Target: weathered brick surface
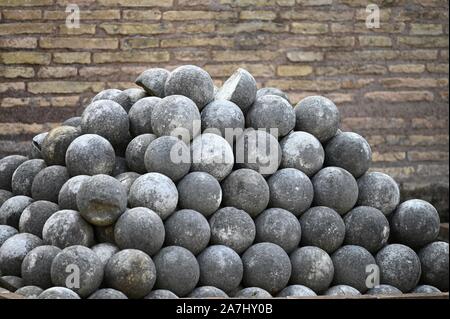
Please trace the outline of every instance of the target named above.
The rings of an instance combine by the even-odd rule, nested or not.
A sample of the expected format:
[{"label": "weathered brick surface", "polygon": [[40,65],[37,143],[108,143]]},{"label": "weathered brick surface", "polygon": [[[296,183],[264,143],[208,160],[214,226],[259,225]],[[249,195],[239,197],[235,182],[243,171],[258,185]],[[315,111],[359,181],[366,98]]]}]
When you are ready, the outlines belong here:
[{"label": "weathered brick surface", "polygon": [[[219,85],[238,67],[245,67],[256,77],[259,87],[275,86],[287,91],[293,103],[309,95],[321,94],[333,99],[338,105],[343,116],[342,129],[357,131],[368,139],[374,150],[374,170],[381,170],[394,176],[400,184],[404,198],[419,197],[433,201],[441,211],[448,211],[448,172],[449,147],[448,124],[449,83],[448,0],[383,1],[379,0],[90,0],[2,0],[0,6],[0,157],[7,154],[27,152],[28,140],[33,134],[50,129],[65,118],[79,114],[96,92],[107,87],[127,88],[132,86],[136,75],[150,66],[162,66],[172,69],[181,64],[196,64],[205,68]],[[66,5],[76,2],[80,9],[80,29],[66,27]],[[370,2],[380,6],[380,28],[368,29],[365,23],[367,16],[366,7]]]}]

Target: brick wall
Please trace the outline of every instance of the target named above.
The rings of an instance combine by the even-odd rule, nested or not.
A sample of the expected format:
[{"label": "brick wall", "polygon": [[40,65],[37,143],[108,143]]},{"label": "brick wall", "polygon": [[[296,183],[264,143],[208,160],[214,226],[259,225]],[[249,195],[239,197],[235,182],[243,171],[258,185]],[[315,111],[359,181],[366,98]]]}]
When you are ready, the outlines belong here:
[{"label": "brick wall", "polygon": [[[374,167],[393,175],[401,184],[404,195],[432,200],[443,212],[448,211],[449,142],[448,129],[448,75],[449,69],[448,0],[370,0],[381,8],[381,24],[379,29],[368,29],[365,24],[367,0],[88,0],[0,0],[0,156],[26,151],[31,136],[58,124],[61,120],[79,113],[95,93],[105,88],[128,88],[140,71],[153,66],[163,66],[171,69],[180,64],[196,64],[205,68],[219,84],[240,65],[254,74],[260,86],[276,86],[288,92],[293,103],[309,94],[322,94],[332,98],[343,112],[343,128],[356,131],[367,137],[374,149]],[[67,3],[77,3],[81,10],[80,29],[69,29],[65,25]]]}]

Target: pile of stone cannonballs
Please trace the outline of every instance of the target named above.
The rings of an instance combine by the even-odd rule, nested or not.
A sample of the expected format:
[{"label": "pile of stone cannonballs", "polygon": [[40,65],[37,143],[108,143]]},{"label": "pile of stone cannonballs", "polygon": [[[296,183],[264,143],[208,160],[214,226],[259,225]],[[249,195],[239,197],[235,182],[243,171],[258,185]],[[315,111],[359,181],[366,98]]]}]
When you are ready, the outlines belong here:
[{"label": "pile of stone cannonballs", "polygon": [[372,149],[363,137],[355,133],[341,131],[339,111],[333,102],[322,96],[308,96],[293,107],[286,94],[277,88],[258,89],[253,75],[239,68],[220,88],[216,88],[209,74],[198,66],[186,65],[172,71],[156,68],[145,71],[135,80],[139,88],[105,90],[97,94],[79,117],[70,118],[60,126],[33,138],[29,157],[14,155],[0,159],[0,287],[29,298],[151,299],[186,297],[198,298],[217,297],[261,298],[297,296],[423,293],[448,291],[449,255],[448,243],[437,240],[440,223],[438,212],[431,204],[417,198],[400,203],[399,187],[387,174],[370,171]]}]

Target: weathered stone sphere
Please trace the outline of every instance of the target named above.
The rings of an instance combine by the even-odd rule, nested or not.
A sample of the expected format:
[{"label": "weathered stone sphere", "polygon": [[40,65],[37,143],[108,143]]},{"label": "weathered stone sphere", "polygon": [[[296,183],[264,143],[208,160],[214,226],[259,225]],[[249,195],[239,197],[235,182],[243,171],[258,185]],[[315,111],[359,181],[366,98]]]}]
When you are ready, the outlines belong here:
[{"label": "weathered stone sphere", "polygon": [[121,249],[138,249],[151,256],[158,252],[163,245],[165,237],[165,230],[163,222],[158,214],[147,208],[139,207],[128,210],[120,217],[116,223],[114,230],[114,237],[117,244]]},{"label": "weathered stone sphere", "polygon": [[420,259],[412,249],[404,245],[398,244],[392,244],[385,247],[376,254],[376,262],[380,270],[380,282],[383,284],[387,284],[395,287],[405,293],[410,291],[417,286],[418,283],[421,276],[421,266]]},{"label": "weathered stone sphere", "polygon": [[245,114],[256,99],[257,86],[256,81],[250,73],[244,69],[238,68],[224,83],[218,91],[215,96],[215,100],[228,100],[234,103],[239,106]]},{"label": "weathered stone sphere", "polygon": [[154,211],[164,220],[175,211],[178,201],[178,192],[174,183],[167,177],[158,173],[148,173],[137,178],[131,187],[128,200],[131,207],[147,207]]},{"label": "weathered stone sphere", "polygon": [[30,149],[30,159],[42,159],[41,148],[43,142],[48,133],[49,132],[46,132],[38,134],[32,138]]},{"label": "weathered stone sphere", "polygon": [[60,190],[70,177],[69,172],[66,167],[57,165],[52,165],[54,166],[49,166],[41,170],[35,177],[32,184],[31,191],[33,199],[38,200],[45,200],[57,203]]},{"label": "weathered stone sphere", "polygon": [[11,237],[17,234],[18,234],[18,232],[15,228],[8,225],[0,225],[0,248],[6,240]]},{"label": "weathered stone sphere", "polygon": [[164,226],[166,231],[165,246],[180,246],[185,248],[192,252],[195,256],[207,247],[210,240],[211,234],[210,227],[207,219],[201,213],[188,209],[184,209],[175,212],[165,221]]},{"label": "weathered stone sphere", "polygon": [[86,247],[78,245],[75,245],[64,249],[54,257],[51,267],[51,277],[52,281],[55,286],[67,286],[71,281],[70,275],[79,275],[79,287],[67,287],[83,298],[87,297],[97,290],[103,281],[104,272],[102,263],[96,254],[90,249]]},{"label": "weathered stone sphere", "polygon": [[290,101],[288,96],[286,93],[279,89],[274,87],[265,87],[267,88],[262,88],[257,90],[256,96],[256,100],[257,99],[263,96],[270,95],[275,95],[283,98],[290,103]]},{"label": "weathered stone sphere", "polygon": [[10,155],[0,159],[0,189],[10,191],[12,190],[11,183],[12,176],[15,170],[23,163],[29,159],[25,156],[17,155]]},{"label": "weathered stone sphere", "polygon": [[115,239],[114,236],[114,231],[115,225],[111,225],[109,226],[104,227],[98,226],[94,226],[95,240],[98,243],[109,243],[115,245],[116,245]]},{"label": "weathered stone sphere", "polygon": [[382,212],[375,208],[366,206],[358,206],[345,215],[344,220],[346,227],[345,243],[348,245],[355,245],[360,246],[366,249],[371,253],[375,253],[387,244],[390,232],[389,223],[387,219]]},{"label": "weathered stone sphere", "polygon": [[250,287],[256,286],[266,290],[267,291],[272,294],[278,293],[281,290],[287,285],[291,275],[291,265],[289,257],[285,251],[280,246],[270,243],[259,243],[248,248],[242,256],[242,260],[244,268],[243,282],[245,286]]},{"label": "weathered stone sphere", "polygon": [[270,196],[269,186],[263,176],[254,170],[244,168],[233,171],[222,183],[223,199],[222,206],[229,206],[244,210],[251,216],[254,218],[266,208],[269,202]]},{"label": "weathered stone sphere", "polygon": [[307,175],[300,171],[294,168],[285,168],[278,171],[268,178],[267,182],[270,192],[270,199],[269,206],[281,208],[287,210],[296,216],[300,216],[304,212],[309,209],[313,201],[314,193],[313,185]]},{"label": "weathered stone sphere", "polygon": [[441,293],[441,292],[438,288],[428,285],[419,285],[410,292],[412,293],[429,294],[437,293]]},{"label": "weathered stone sphere", "polygon": [[299,219],[302,231],[301,246],[315,246],[321,248],[329,254],[333,252],[341,246],[345,238],[345,225],[343,220],[339,214],[331,208],[320,206],[311,208],[302,215]]},{"label": "weathered stone sphere", "polygon": [[242,133],[245,127],[245,118],[243,113],[239,107],[232,102],[225,100],[214,100],[203,108],[201,115],[201,126],[202,132],[217,134],[226,139],[231,145],[236,137],[232,135],[236,129],[236,135],[240,135],[239,131]]},{"label": "weathered stone sphere", "polygon": [[[294,128],[296,120],[295,112],[289,102],[288,102],[282,97],[275,95],[265,95],[256,99],[246,114],[246,125],[255,129],[264,129],[278,138],[286,135]],[[270,129],[277,129],[277,132],[271,132]]]},{"label": "weathered stone sphere", "polygon": [[145,162],[144,160],[146,151],[151,142],[152,142],[158,137],[153,134],[143,134],[134,138],[127,146],[125,155],[127,164],[130,169],[138,173],[142,174],[148,172],[145,166]]},{"label": "weathered stone sphere", "polygon": [[158,290],[154,290],[147,295],[144,299],[178,299],[178,296],[176,295],[172,292],[168,290],[162,289],[156,289]]},{"label": "weathered stone sphere", "polygon": [[142,175],[139,174],[134,172],[125,172],[114,177],[125,187],[127,194],[128,196],[131,186],[138,177]]},{"label": "weathered stone sphere", "polygon": [[81,299],[75,292],[67,288],[63,287],[53,287],[44,291],[39,295],[37,299],[52,299],[50,300],[57,299]]},{"label": "weathered stone sphere", "polygon": [[277,140],[273,135],[261,130],[248,129],[236,140],[236,148],[235,159],[238,168],[247,168],[255,170],[264,176],[268,176],[276,172],[281,162],[282,156],[281,148]]},{"label": "weathered stone sphere", "polygon": [[357,204],[363,206],[370,206],[379,209],[383,214],[388,215],[395,210],[400,202],[400,191],[398,186],[394,179],[386,174],[379,172],[368,172],[363,175],[357,180],[359,192],[358,200]]},{"label": "weathered stone sphere", "polygon": [[324,295],[329,296],[357,296],[362,294],[356,289],[350,286],[346,285],[337,285],[328,289],[324,294]]},{"label": "weathered stone sphere", "polygon": [[146,97],[148,95],[147,94],[143,89],[139,88],[131,88],[122,91],[111,99],[112,100],[117,103],[121,105],[126,112],[128,112],[135,103],[139,100]]},{"label": "weathered stone sphere", "polygon": [[449,244],[445,242],[439,241],[438,242],[434,242],[424,247],[419,251],[418,255],[420,259],[422,271],[422,282],[436,287],[442,291],[449,291]]},{"label": "weathered stone sphere", "polygon": [[222,201],[222,189],[218,181],[210,174],[203,172],[191,172],[181,179],[178,183],[177,187],[179,195],[179,207],[185,209],[192,209],[202,214],[207,217],[214,213],[219,208]]},{"label": "weathered stone sphere", "polygon": [[197,106],[199,110],[214,99],[214,84],[209,74],[205,70],[193,65],[185,65],[177,68],[171,72],[166,81],[164,90],[166,96],[175,95],[182,95],[192,100]]},{"label": "weathered stone sphere", "polygon": [[285,288],[280,292],[278,293],[277,297],[292,297],[290,296],[299,297],[310,297],[317,296],[317,294],[311,289],[305,286],[301,285],[292,285]]},{"label": "weathered stone sphere", "polygon": [[369,289],[366,293],[368,295],[401,295],[402,293],[403,292],[393,286],[387,285],[378,285],[373,288]]},{"label": "weathered stone sphere", "polygon": [[223,245],[212,245],[203,250],[197,257],[197,259],[200,269],[200,277],[199,284],[205,286],[214,286],[228,293],[238,288],[243,276],[243,265],[239,255],[235,251],[228,247]]},{"label": "weathered stone sphere", "polygon": [[191,145],[191,158],[192,162],[191,167],[191,171],[200,171],[205,172],[215,177],[219,182],[231,173],[234,163],[234,156],[233,151],[229,143],[223,138],[215,134],[205,133],[195,138]]},{"label": "weathered stone sphere", "polygon": [[5,287],[11,291],[15,291],[15,290],[19,289],[24,286],[24,282],[22,278],[18,276],[2,276],[0,278],[2,282],[4,287]]},{"label": "weathered stone sphere", "polygon": [[28,299],[35,299],[44,291],[42,288],[35,286],[24,286],[15,291],[15,295],[16,294],[20,295]]},{"label": "weathered stone sphere", "polygon": [[98,290],[88,297],[88,299],[129,299],[126,295],[119,291],[115,289],[109,288],[106,288]]},{"label": "weathered stone sphere", "polygon": [[25,208],[33,202],[33,199],[27,196],[20,195],[16,196],[10,198],[4,202],[0,209],[0,224],[4,225],[8,225],[14,227],[15,229],[19,229],[19,221],[22,213]]},{"label": "weathered stone sphere", "polygon": [[161,98],[152,96],[150,97],[146,97],[139,100],[132,106],[128,114],[129,119],[130,123],[130,131],[133,136],[136,136],[149,133],[153,133],[151,124],[151,120],[152,112],[154,108],[161,100]]},{"label": "weathered stone sphere", "polygon": [[420,248],[434,241],[439,236],[440,222],[439,212],[429,203],[425,201],[417,199],[413,199],[402,203],[393,214],[391,220],[391,229],[393,237],[398,243],[401,243],[413,248]]},{"label": "weathered stone sphere", "polygon": [[68,148],[66,154],[66,165],[71,176],[82,175],[110,174],[113,172],[115,165],[115,154],[114,149],[110,143],[104,138],[95,134],[85,134],[75,139]]},{"label": "weathered stone sphere", "polygon": [[216,245],[224,245],[229,247],[240,254],[250,247],[254,241],[256,234],[256,227],[251,217],[245,211],[237,209],[233,207],[220,208],[215,214],[213,214],[209,220],[211,232],[211,244]]},{"label": "weathered stone sphere", "polygon": [[5,190],[1,190],[0,188],[0,208],[6,200],[12,197],[13,197],[13,193],[9,191]]},{"label": "weathered stone sphere", "polygon": [[100,243],[91,247],[92,251],[98,256],[103,266],[106,266],[107,263],[111,257],[115,254],[120,251],[119,247],[113,244],[109,243]]},{"label": "weathered stone sphere", "polygon": [[14,172],[12,176],[11,183],[12,190],[15,195],[31,196],[31,189],[33,181],[35,177],[40,171],[46,167],[44,160],[40,159],[32,159],[26,161],[19,166]]},{"label": "weathered stone sphere", "polygon": [[43,244],[40,238],[34,235],[25,233],[21,233],[12,236],[7,239],[0,248],[0,271],[2,275],[21,276],[21,267],[23,260],[28,253],[35,248]]},{"label": "weathered stone sphere", "polygon": [[40,287],[44,289],[49,288],[53,286],[51,276],[51,269],[52,263],[55,258],[61,251],[58,247],[46,245],[35,248],[28,253],[24,259],[21,266],[21,275],[26,285],[32,285]]},{"label": "weathered stone sphere", "polygon": [[330,100],[322,96],[308,96],[300,101],[294,108],[296,115],[296,122],[295,131],[305,131],[312,134],[322,143],[327,141],[335,135],[340,123],[340,114],[335,104]]},{"label": "weathered stone sphere", "polygon": [[307,246],[296,249],[290,256],[292,267],[292,272],[290,280],[291,283],[297,285],[303,285],[309,287],[317,294],[324,292],[330,285],[334,276],[334,268],[333,263],[329,255],[325,251],[320,248],[312,246]]},{"label": "weathered stone sphere", "polygon": [[282,152],[281,168],[295,168],[301,171],[311,177],[321,169],[324,163],[325,157],[325,152],[320,142],[312,134],[305,132],[297,131],[289,134],[280,141],[280,145]]},{"label": "weathered stone sphere", "polygon": [[155,287],[159,289],[166,289],[171,291],[178,296],[183,297],[189,294],[196,286],[199,280],[200,272],[198,263],[194,255],[190,251],[185,248],[177,246],[169,246],[160,250],[154,259],[157,274],[158,274]]},{"label": "weathered stone sphere", "polygon": [[82,184],[90,178],[88,175],[79,175],[71,178],[63,185],[59,193],[58,198],[58,202],[60,209],[66,209],[77,210],[79,209],[76,201],[76,197],[79,191]]},{"label": "weathered stone sphere", "polygon": [[61,210],[50,216],[44,225],[42,233],[44,242],[50,245],[56,246],[62,249],[74,245],[81,245],[89,247],[93,245],[94,241],[94,234],[92,226],[84,220],[79,212],[71,210]]},{"label": "weathered stone sphere", "polygon": [[237,292],[234,297],[237,298],[246,298],[259,299],[263,299],[272,298],[271,294],[265,290],[258,287],[247,287]]},{"label": "weathered stone sphere", "polygon": [[78,128],[81,128],[81,117],[79,116],[75,116],[77,117],[73,117],[69,118],[62,123],[61,125],[64,126],[70,126]]},{"label": "weathered stone sphere", "polygon": [[338,167],[326,167],[318,172],[312,179],[312,183],[314,188],[314,202],[315,206],[324,206],[332,208],[341,215],[344,215],[354,207],[358,198],[358,186],[356,180],[350,173],[343,169]]},{"label": "weathered stone sphere", "polygon": [[372,152],[369,143],[361,136],[352,132],[344,132],[337,135],[327,142],[325,149],[326,155],[326,165],[339,167],[343,168],[352,174],[356,179],[362,175],[369,169],[372,158]]},{"label": "weathered stone sphere", "polygon": [[91,102],[94,102],[100,100],[110,100],[119,95],[122,91],[118,89],[106,89],[101,91],[96,95],[95,95]]},{"label": "weathered stone sphere", "polygon": [[220,289],[216,287],[210,286],[201,286],[203,287],[198,287],[193,290],[188,296],[188,298],[228,298],[228,296],[225,292]]},{"label": "weathered stone sphere", "polygon": [[67,149],[74,139],[80,136],[81,132],[79,128],[71,126],[61,126],[53,129],[47,134],[41,146],[41,153],[42,157],[47,165],[65,165],[65,157]]},{"label": "weathered stone sphere", "polygon": [[19,229],[21,233],[29,233],[37,236],[42,238],[42,231],[45,223],[51,215],[61,209],[59,207],[57,204],[47,201],[37,201],[32,203],[24,209],[20,217],[19,222]]},{"label": "weathered stone sphere", "polygon": [[127,195],[125,187],[115,178],[107,175],[100,174],[91,177],[82,183],[76,198],[78,207],[81,215],[85,219],[91,224],[98,226],[108,226],[113,224],[125,210],[127,206]]},{"label": "weathered stone sphere", "polygon": [[162,68],[152,68],[144,71],[139,75],[135,81],[135,83],[143,88],[148,94],[152,96],[156,96],[161,98],[165,96],[165,83],[170,74],[169,71]]}]

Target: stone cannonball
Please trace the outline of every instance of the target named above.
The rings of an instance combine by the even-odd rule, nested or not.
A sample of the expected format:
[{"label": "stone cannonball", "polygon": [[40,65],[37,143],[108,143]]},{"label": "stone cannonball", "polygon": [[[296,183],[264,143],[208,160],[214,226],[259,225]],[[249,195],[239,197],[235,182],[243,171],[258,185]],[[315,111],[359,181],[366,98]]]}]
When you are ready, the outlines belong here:
[{"label": "stone cannonball", "polygon": [[198,287],[193,290],[188,296],[188,298],[228,298],[228,296],[225,292],[220,289],[216,287],[210,286],[201,286],[203,287]]},{"label": "stone cannonball", "polygon": [[32,184],[31,191],[33,199],[38,200],[45,200],[53,202],[58,204],[58,199],[59,193],[63,185],[70,179],[69,172],[66,167],[58,165],[52,165],[54,166],[49,166],[41,170],[35,177]]},{"label": "stone cannonball", "polygon": [[33,181],[36,175],[43,169],[47,167],[43,159],[32,159],[24,162],[15,170],[11,180],[12,192],[17,195],[31,196],[31,189]]},{"label": "stone cannonball", "polygon": [[0,188],[0,207],[2,206],[5,201],[12,197],[13,197],[13,193],[12,192],[5,190],[1,190]]},{"label": "stone cannonball", "polygon": [[358,290],[353,287],[346,285],[337,285],[328,289],[324,294],[324,295],[329,296],[357,296],[362,294],[358,291]]},{"label": "stone cannonball", "polygon": [[118,89],[107,89],[101,91],[96,95],[94,97],[91,102],[94,102],[100,100],[110,100],[112,99],[121,93],[122,91]]},{"label": "stone cannonball", "polygon": [[247,287],[237,292],[234,297],[237,298],[246,298],[259,299],[263,299],[272,298],[272,296],[270,293],[263,289],[258,287]]},{"label": "stone cannonball", "polygon": [[149,293],[144,299],[178,299],[178,296],[176,295],[172,292],[168,290],[162,289],[156,289]]},{"label": "stone cannonball", "polygon": [[12,236],[7,239],[0,248],[0,271],[2,275],[19,276],[21,275],[21,266],[24,259],[28,253],[38,246],[42,245],[42,240],[38,237],[34,235],[25,233],[21,233]]},{"label": "stone cannonball", "polygon": [[147,94],[143,89],[139,88],[131,88],[122,91],[111,99],[112,100],[117,103],[121,105],[126,112],[128,112],[135,103],[139,100],[146,97],[148,95]]},{"label": "stone cannonball", "polygon": [[30,149],[30,159],[42,159],[41,149],[43,141],[48,134],[48,132],[46,132],[38,134],[32,138]]},{"label": "stone cannonball", "polygon": [[120,248],[110,243],[100,243],[91,247],[92,251],[97,254],[103,266],[105,267],[110,258],[115,254],[120,251]]},{"label": "stone cannonball", "polygon": [[53,287],[44,291],[39,295],[37,299],[52,299],[50,300],[57,299],[81,299],[80,296],[73,291],[67,288],[63,287]]},{"label": "stone cannonball", "polygon": [[143,134],[134,138],[128,145],[126,149],[125,156],[128,167],[132,170],[140,174],[143,174],[147,172],[145,165],[145,154],[147,149],[151,142],[152,142],[158,137],[153,134]]},{"label": "stone cannonball", "polygon": [[265,87],[267,88],[262,88],[257,90],[256,96],[256,100],[257,99],[263,96],[270,95],[275,95],[284,98],[287,102],[291,103],[287,94],[281,90],[277,88],[271,87]]},{"label": "stone cannonball", "polygon": [[0,278],[3,286],[7,288],[8,290],[13,291],[17,290],[24,286],[24,281],[21,277],[17,276],[2,276]]},{"label": "stone cannonball", "polygon": [[428,285],[419,285],[410,292],[413,293],[428,294],[441,293],[441,292],[438,288]]},{"label": "stone cannonball", "polygon": [[151,120],[152,112],[154,108],[161,100],[161,98],[151,96],[153,97],[146,97],[139,100],[132,106],[128,114],[129,119],[130,123],[130,131],[133,136],[136,136],[149,133],[153,133],[151,124]]},{"label": "stone cannonball", "polygon": [[17,155],[10,155],[0,159],[0,189],[10,191],[12,190],[11,183],[12,176],[16,169],[23,163],[29,159],[25,156]]},{"label": "stone cannonball", "polygon": [[125,187],[128,196],[131,186],[137,178],[141,176],[140,174],[133,172],[125,172],[114,177]]},{"label": "stone cannonball", "polygon": [[0,208],[0,224],[4,225],[8,225],[14,227],[15,229],[19,229],[19,222],[21,215],[26,207],[30,205],[33,201],[33,199],[27,196],[20,195],[18,196],[14,196],[5,201]]},{"label": "stone cannonball", "polygon": [[77,117],[72,117],[64,121],[61,125],[64,126],[70,126],[78,128],[81,128],[81,116],[75,116]]},{"label": "stone cannonball", "polygon": [[79,175],[71,178],[63,185],[59,193],[58,198],[58,202],[60,209],[78,210],[78,206],[76,201],[76,197],[79,191],[82,184],[91,177],[87,175]]},{"label": "stone cannonball", "polygon": [[61,251],[58,247],[46,245],[35,248],[28,253],[24,259],[22,263],[21,270],[21,274],[24,281],[26,285],[32,285],[37,286],[43,289],[47,289],[53,286],[51,276],[51,269],[52,263],[55,258]]},{"label": "stone cannonball", "polygon": [[305,286],[301,285],[290,285],[292,286],[288,286],[278,293],[277,297],[290,297],[292,296],[297,297],[310,297],[317,296],[317,294],[311,289]]},{"label": "stone cannonball", "polygon": [[115,289],[109,288],[106,288],[98,290],[88,297],[88,299],[128,299],[128,297],[123,293]]},{"label": "stone cannonball", "polygon": [[71,126],[60,126],[51,130],[46,136],[41,146],[41,153],[42,157],[47,165],[65,165],[65,157],[67,149],[74,139],[80,136],[81,132],[79,128]]},{"label": "stone cannonball", "polygon": [[379,285],[370,289],[365,293],[368,295],[401,295],[402,293],[403,292],[393,286],[387,285]]},{"label": "stone cannonball", "polygon": [[421,249],[418,254],[421,262],[422,274],[422,282],[436,287],[442,291],[449,291],[449,244],[445,242],[439,241],[429,244]]},{"label": "stone cannonball", "polygon": [[165,95],[165,85],[166,81],[170,74],[168,70],[161,68],[152,68],[144,71],[139,75],[135,81],[135,83],[141,87],[145,90],[147,94],[158,97],[163,98]]},{"label": "stone cannonball", "polygon": [[21,233],[29,233],[37,236],[42,238],[42,231],[45,223],[51,215],[60,210],[59,206],[57,204],[47,201],[35,201],[25,208],[22,213],[19,220],[19,229]]},{"label": "stone cannonball", "polygon": [[18,234],[18,232],[15,228],[8,225],[0,225],[0,248],[6,240],[11,237],[17,234]]},{"label": "stone cannonball", "polygon": [[38,296],[44,291],[42,288],[35,286],[24,286],[15,291],[15,294],[21,295],[27,299],[37,299]]}]

